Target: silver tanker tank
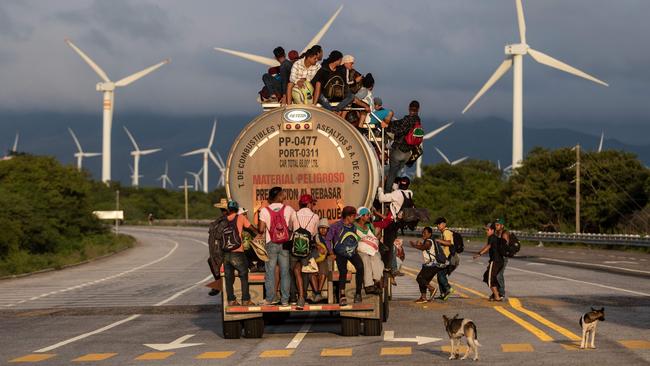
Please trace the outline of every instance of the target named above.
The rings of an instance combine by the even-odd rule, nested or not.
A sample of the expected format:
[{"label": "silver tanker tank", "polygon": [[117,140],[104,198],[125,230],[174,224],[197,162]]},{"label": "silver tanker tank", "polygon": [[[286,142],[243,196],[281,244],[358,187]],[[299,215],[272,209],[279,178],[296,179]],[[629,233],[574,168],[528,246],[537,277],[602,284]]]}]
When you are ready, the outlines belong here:
[{"label": "silver tanker tank", "polygon": [[318,200],[315,210],[320,216],[333,220],[339,218],[342,206],[370,206],[380,182],[380,163],[371,144],[350,123],[333,113],[318,107],[305,105],[293,105],[274,109],[262,114],[250,122],[242,131],[234,142],[228,156],[225,182],[228,197],[239,202],[241,208],[254,209],[264,206],[268,190],[275,186],[282,186],[287,194],[287,203],[297,208],[300,195],[308,193]]}]

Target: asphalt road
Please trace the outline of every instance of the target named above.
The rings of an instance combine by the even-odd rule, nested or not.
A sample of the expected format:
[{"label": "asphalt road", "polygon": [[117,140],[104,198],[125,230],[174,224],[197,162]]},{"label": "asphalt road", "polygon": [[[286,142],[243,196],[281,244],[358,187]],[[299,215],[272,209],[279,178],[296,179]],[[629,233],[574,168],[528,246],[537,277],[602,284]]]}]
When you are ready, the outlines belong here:
[{"label": "asphalt road", "polygon": [[[267,327],[263,339],[224,340],[221,336],[220,299],[207,296],[205,285],[211,277],[206,264],[206,230],[199,228],[127,228],[126,232],[137,237],[139,244],[134,248],[114,256],[76,267],[0,282],[0,364],[31,363],[46,365],[90,364],[109,365],[202,365],[206,364],[245,365],[323,364],[333,357],[337,363],[412,364],[447,363],[449,342],[443,330],[441,316],[458,314],[476,321],[481,344],[479,364],[559,364],[594,365],[620,363],[639,365],[650,363],[650,256],[636,253],[593,250],[523,247],[520,257],[511,260],[505,273],[510,303],[494,303],[486,301],[487,287],[481,280],[486,264],[485,257],[473,262],[468,252],[463,256],[461,266],[450,278],[457,292],[449,301],[417,305],[412,302],[419,294],[414,278],[419,267],[420,253],[407,249],[407,259],[391,304],[391,316],[383,331],[393,331],[394,337],[340,337],[338,319],[317,317],[310,313],[294,316],[285,324]],[[595,350],[578,350],[574,344],[581,335],[577,319],[591,306],[606,307],[606,321],[599,324]],[[188,346],[167,351],[157,351],[144,345],[169,343],[181,337]],[[442,339],[424,344],[416,343],[417,336]],[[467,252],[476,251],[478,243],[468,243]]]}]

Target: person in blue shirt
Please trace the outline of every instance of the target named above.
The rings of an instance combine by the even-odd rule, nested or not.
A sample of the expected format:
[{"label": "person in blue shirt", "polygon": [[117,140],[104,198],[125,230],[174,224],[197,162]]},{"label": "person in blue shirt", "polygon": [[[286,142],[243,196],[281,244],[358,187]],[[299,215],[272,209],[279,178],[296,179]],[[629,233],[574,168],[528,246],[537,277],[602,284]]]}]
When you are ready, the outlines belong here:
[{"label": "person in blue shirt", "polygon": [[385,128],[389,125],[395,113],[392,110],[384,109],[382,99],[376,96],[373,100],[375,110],[371,114],[370,123],[378,127]]}]

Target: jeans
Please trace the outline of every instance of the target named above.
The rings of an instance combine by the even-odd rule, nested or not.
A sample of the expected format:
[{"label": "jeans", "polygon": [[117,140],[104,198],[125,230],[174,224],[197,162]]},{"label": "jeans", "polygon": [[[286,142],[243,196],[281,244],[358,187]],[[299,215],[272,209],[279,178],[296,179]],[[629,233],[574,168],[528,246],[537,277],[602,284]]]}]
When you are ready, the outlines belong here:
[{"label": "jeans", "polygon": [[363,263],[358,253],[354,253],[354,255],[349,259],[342,256],[336,255],[336,261],[339,273],[339,291],[344,294],[345,292],[346,279],[348,271],[347,268],[347,262],[350,261],[353,265],[356,271],[355,276],[356,294],[360,294],[363,287],[364,268]]},{"label": "jeans", "polygon": [[[429,282],[437,275],[441,294],[445,294],[448,290],[448,285],[446,281],[446,275],[443,274],[447,269],[435,266],[427,266],[423,265],[421,269],[416,278],[421,294],[426,294]],[[441,281],[441,277],[444,278],[444,287]]]},{"label": "jeans", "polygon": [[497,277],[497,286],[500,297],[504,297],[505,295],[505,285],[504,272],[508,262],[508,259],[504,257],[504,260],[503,265],[500,271],[498,272]]},{"label": "jeans", "polygon": [[266,244],[266,248],[269,259],[265,264],[265,281],[266,301],[271,302],[275,295],[275,268],[278,264],[280,268],[280,281],[281,303],[288,303],[290,290],[290,285],[291,281],[290,276],[290,255],[289,251],[282,248],[282,244],[278,244],[270,242]]},{"label": "jeans", "polygon": [[328,110],[336,112],[339,112],[351,104],[354,100],[354,94],[348,94],[343,100],[338,103],[336,107],[332,106],[327,98],[321,93],[318,100],[318,103],[320,103],[322,107]]},{"label": "jeans", "polygon": [[389,160],[389,169],[384,188],[384,192],[388,193],[392,192],[392,186],[395,179],[408,161],[412,154],[411,152],[404,152],[397,148],[392,148],[390,153]]},{"label": "jeans", "polygon": [[441,294],[445,294],[450,291],[451,286],[449,285],[447,275],[447,271],[445,267],[444,269],[439,271],[437,274],[437,279],[439,287]]},{"label": "jeans", "polygon": [[277,79],[271,75],[267,73],[265,73],[262,78],[264,84],[267,88],[269,92],[270,95],[282,96],[285,92],[281,90],[281,84],[280,80]]},{"label": "jeans", "polygon": [[250,297],[248,281],[248,260],[243,252],[224,252],[224,267],[226,286],[227,301],[235,301],[236,297],[234,293],[234,279],[235,281],[234,273],[235,269],[237,270],[241,281],[242,301],[249,301]]}]

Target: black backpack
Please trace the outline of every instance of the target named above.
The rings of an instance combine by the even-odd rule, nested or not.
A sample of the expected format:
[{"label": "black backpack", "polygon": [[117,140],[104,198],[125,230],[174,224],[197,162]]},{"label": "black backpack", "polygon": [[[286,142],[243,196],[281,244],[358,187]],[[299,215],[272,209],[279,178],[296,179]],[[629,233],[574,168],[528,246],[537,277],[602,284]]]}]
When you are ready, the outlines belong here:
[{"label": "black backpack", "polygon": [[[307,229],[301,226],[293,232],[291,252],[294,256],[299,257],[307,257],[311,252],[311,248],[314,241],[311,234]],[[315,216],[315,213],[310,219],[310,221],[306,224],[308,225]]]},{"label": "black backpack", "polygon": [[242,243],[241,236],[237,228],[237,221],[238,217],[237,214],[232,221],[227,219],[226,215],[219,219],[215,228],[216,242],[219,247],[225,252],[230,252],[235,250],[241,247]]},{"label": "black backpack", "polygon": [[520,251],[521,247],[520,241],[519,240],[514,233],[510,232],[509,233],[509,241],[505,246],[505,256],[512,258],[513,257]]},{"label": "black backpack", "polygon": [[462,236],[459,232],[452,231],[453,239],[453,245],[450,250],[452,255],[455,254],[459,254],[463,252],[464,250],[464,241]]},{"label": "black backpack", "polygon": [[345,84],[343,78],[337,74],[333,74],[326,82],[322,89],[324,95],[328,100],[335,101],[342,100],[345,96]]}]

